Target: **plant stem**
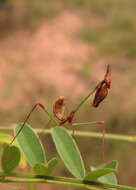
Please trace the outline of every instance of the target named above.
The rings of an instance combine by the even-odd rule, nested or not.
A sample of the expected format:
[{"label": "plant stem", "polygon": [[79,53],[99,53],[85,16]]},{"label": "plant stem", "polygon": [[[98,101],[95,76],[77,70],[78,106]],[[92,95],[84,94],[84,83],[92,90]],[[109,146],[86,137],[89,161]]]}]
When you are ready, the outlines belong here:
[{"label": "plant stem", "polygon": [[[10,179],[12,178],[8,179],[2,178],[0,180],[1,183],[31,183],[29,184],[38,183],[46,183],[51,184],[64,185],[76,187],[89,189],[92,190],[102,190],[102,188],[99,188],[99,189],[90,185],[74,182],[73,182],[72,183],[72,178],[68,180],[66,180],[66,178],[46,176],[40,176],[38,177],[38,175],[24,174],[19,173],[17,174],[18,173],[14,174],[16,173],[8,174],[4,174],[3,172],[3,175],[2,174],[1,172],[0,176],[8,176],[21,177],[26,178],[28,179]],[[38,178],[42,178],[40,179],[36,179]],[[73,180],[74,181],[74,178]]]},{"label": "plant stem", "polygon": [[[27,190],[37,190],[37,184],[35,183],[28,183],[27,186]],[[33,168],[32,167],[28,165],[28,173],[29,173],[33,172]]]},{"label": "plant stem", "polygon": [[81,106],[85,103],[85,100],[86,102],[88,98],[95,92],[96,88],[93,89],[93,90],[89,92],[89,93],[86,97],[82,99],[75,109],[76,113],[78,111]]},{"label": "plant stem", "polygon": [[[136,142],[136,136],[122,135],[116,134],[112,134],[109,133],[105,134],[105,139],[119,140],[121,141]],[[100,138],[102,138],[103,134],[98,132],[93,132],[79,131],[75,131],[74,134],[75,136],[84,137]],[[44,131],[39,129],[35,129],[36,132],[39,133],[45,133],[50,134],[52,132],[48,129],[44,130]],[[66,130],[71,134],[72,134],[72,130]]]},{"label": "plant stem", "polygon": [[89,189],[92,190],[100,190],[100,187],[99,189],[92,187],[88,185],[82,184],[71,183],[65,182],[63,182],[59,181],[61,182],[49,180],[38,179],[32,180],[34,179],[26,179],[28,180],[24,179],[4,179],[2,182],[0,179],[0,182],[7,183],[46,183],[51,184],[64,185],[76,187]]},{"label": "plant stem", "polygon": [[[28,178],[26,179],[8,179],[2,178],[1,177],[0,182],[19,183],[47,183],[54,184],[65,185],[77,187],[89,189],[96,190],[98,190],[98,186],[99,188],[99,189],[104,187],[108,188],[112,188],[122,190],[136,190],[136,188],[134,187],[130,187],[122,185],[110,184],[98,182],[92,181],[87,181],[80,179],[71,178],[61,177],[46,176],[38,175],[29,174],[13,173],[8,174],[1,172],[0,171],[0,176],[3,177],[9,176],[10,177]],[[91,187],[94,186],[96,187]]]},{"label": "plant stem", "polygon": [[0,130],[9,131],[13,130],[14,128],[13,124],[12,126],[7,127],[3,126],[0,126]]},{"label": "plant stem", "polygon": [[[105,139],[117,140],[122,141],[134,142],[135,144],[136,140],[136,136],[123,135],[117,134],[106,133],[105,135]],[[102,138],[102,133],[96,132],[79,131],[75,131],[75,135],[74,133],[75,136],[84,137],[100,138]],[[49,134],[51,133],[50,129],[37,129],[39,128],[33,130],[37,133],[42,133]],[[13,127],[0,127],[0,130],[4,130],[9,131],[13,130]],[[68,130],[69,133],[72,134],[72,130]]]}]

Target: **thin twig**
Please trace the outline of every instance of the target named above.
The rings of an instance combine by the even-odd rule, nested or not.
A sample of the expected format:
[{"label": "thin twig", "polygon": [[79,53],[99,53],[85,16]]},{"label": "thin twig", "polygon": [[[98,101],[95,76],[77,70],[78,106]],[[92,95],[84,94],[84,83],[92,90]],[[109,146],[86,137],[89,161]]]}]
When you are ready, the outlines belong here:
[{"label": "thin twig", "polygon": [[[112,188],[122,190],[136,190],[136,187],[131,187],[122,185],[110,184],[93,181],[84,181],[86,180],[72,178],[62,177],[47,176],[39,175],[30,174],[12,173],[8,174],[3,172],[0,172],[0,176],[3,177],[12,177],[21,178],[21,179],[14,179],[11,178],[9,179],[2,178],[1,177],[0,182],[13,183],[48,183],[52,184],[65,185],[77,187],[89,189],[96,190],[100,189],[104,187],[108,188]],[[22,179],[23,178],[25,178],[27,179]],[[94,186],[96,187],[93,187]]]},{"label": "thin twig", "polygon": [[[105,133],[105,139],[117,140],[122,141],[132,142],[136,143],[136,136],[125,135],[117,134]],[[75,136],[84,137],[100,138],[102,138],[103,134],[102,136],[102,133],[98,132],[94,132],[82,131],[77,131],[77,129],[74,133]],[[32,129],[37,133],[42,133],[49,134],[51,133],[50,129],[43,129],[45,130],[38,128],[36,129]],[[13,127],[2,127],[4,126],[0,127],[0,131],[10,131],[14,129]],[[69,133],[72,134],[72,130],[68,130]]]}]

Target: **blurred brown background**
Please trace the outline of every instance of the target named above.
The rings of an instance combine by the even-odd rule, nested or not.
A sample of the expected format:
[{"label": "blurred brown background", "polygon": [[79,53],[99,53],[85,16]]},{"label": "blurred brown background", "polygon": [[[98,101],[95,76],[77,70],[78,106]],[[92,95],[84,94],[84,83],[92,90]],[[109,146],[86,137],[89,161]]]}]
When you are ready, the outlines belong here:
[{"label": "blurred brown background", "polygon": [[[135,135],[136,131],[135,127],[136,123],[136,35],[136,0],[44,0],[0,0],[0,125],[5,126],[9,126],[16,122],[23,121],[27,113],[36,102],[41,102],[52,112],[52,105],[56,98],[61,95],[65,96],[67,104],[66,112],[71,109],[103,78],[107,64],[111,64],[112,74],[112,87],[108,96],[104,102],[97,108],[92,108],[92,99],[87,102],[81,109],[76,116],[75,120],[79,122],[102,120],[106,122],[107,132],[131,135]],[[136,185],[136,169],[135,144],[110,140],[105,140],[105,155],[107,161],[115,159],[119,161],[119,171],[118,175],[119,183],[129,185]],[[79,138],[75,137],[85,161],[87,169],[91,164],[95,166],[102,163],[101,148],[101,140],[88,138]],[[37,110],[32,116],[29,122],[33,128],[40,128],[44,126],[47,121],[47,119],[41,110]],[[48,159],[56,155],[56,151],[52,142],[50,136],[41,135],[41,139],[45,145]],[[54,175],[60,175],[71,176],[65,168],[60,159],[58,168]],[[63,187],[49,185],[38,185],[39,189],[63,189]],[[79,130],[86,130],[101,131],[100,127],[80,127]],[[22,187],[22,189],[35,189],[31,187]],[[64,187],[66,189],[75,189],[68,187]],[[0,187],[7,189],[10,187]]]}]

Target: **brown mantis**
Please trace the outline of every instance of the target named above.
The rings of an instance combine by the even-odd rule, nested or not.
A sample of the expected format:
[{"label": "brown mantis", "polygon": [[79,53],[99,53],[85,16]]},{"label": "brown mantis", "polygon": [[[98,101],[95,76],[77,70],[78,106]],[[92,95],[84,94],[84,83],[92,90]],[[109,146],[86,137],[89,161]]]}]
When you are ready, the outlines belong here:
[{"label": "brown mantis", "polygon": [[[53,109],[54,117],[49,113],[44,105],[40,103],[36,103],[31,110],[27,116],[20,129],[16,135],[14,137],[10,143],[11,144],[13,143],[16,138],[20,133],[24,127],[31,115],[37,107],[39,107],[48,115],[50,119],[49,121],[53,121],[55,125],[56,127],[56,125],[60,126],[65,124],[67,121],[72,127],[73,125],[73,119],[76,113],[83,103],[94,93],[96,93],[95,94],[92,106],[94,107],[98,107],[101,102],[105,99],[108,93],[108,89],[110,89],[111,85],[111,78],[110,71],[110,67],[108,64],[104,78],[101,82],[98,83],[98,84],[93,91],[92,91],[79,103],[75,109],[71,109],[73,110],[67,115],[65,117],[62,113],[62,111],[63,107],[66,103],[63,96],[61,96],[55,101],[53,105]],[[103,155],[103,161],[104,159],[104,140],[105,126],[103,121],[94,122],[94,123],[99,125],[103,125],[102,151]],[[56,121],[56,117],[59,121],[59,122]],[[73,133],[74,135],[74,130]]]}]

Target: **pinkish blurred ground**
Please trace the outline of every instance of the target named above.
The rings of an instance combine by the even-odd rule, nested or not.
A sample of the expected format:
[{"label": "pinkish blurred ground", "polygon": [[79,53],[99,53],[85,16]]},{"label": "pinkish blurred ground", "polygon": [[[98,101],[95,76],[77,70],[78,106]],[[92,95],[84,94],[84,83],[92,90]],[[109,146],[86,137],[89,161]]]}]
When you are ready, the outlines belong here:
[{"label": "pinkish blurred ground", "polygon": [[43,84],[43,88],[47,86],[50,86],[57,90],[59,95],[65,95],[69,96],[74,97],[78,95],[83,95],[87,90],[85,86],[75,74],[81,70],[89,55],[95,51],[95,47],[91,47],[85,44],[80,41],[74,36],[76,31],[77,31],[81,28],[83,24],[80,15],[77,13],[67,11],[62,13],[55,19],[49,22],[46,21],[41,23],[40,27],[34,32],[26,31],[18,31],[10,35],[5,39],[1,40],[0,47],[0,77],[1,75],[0,82],[1,89],[5,89],[9,87],[9,84],[13,95],[4,102],[1,98],[0,103],[3,109],[7,110],[12,108],[15,102],[23,101],[27,101],[27,98],[24,92],[31,88],[33,89],[35,85],[35,79]]},{"label": "pinkish blurred ground", "polygon": [[[63,13],[56,18],[56,19],[49,22],[45,21],[41,23],[40,27],[34,32],[26,31],[17,31],[6,37],[6,39],[1,40],[0,47],[0,83],[1,89],[9,90],[11,94],[4,102],[2,98],[0,101],[1,109],[7,111],[13,108],[19,102],[29,102],[26,91],[33,90],[35,87],[35,81],[38,81],[38,83],[44,85],[40,88],[44,88],[46,85],[55,88],[59,95],[64,95],[74,97],[78,95],[82,95],[88,90],[85,86],[79,79],[75,73],[77,73],[81,70],[86,59],[90,53],[94,51],[94,47],[89,46],[76,39],[74,35],[77,30],[81,28],[83,24],[79,14],[71,12],[63,12]],[[47,184],[40,184],[38,189],[51,189],[52,186]],[[19,185],[23,190],[25,189],[25,185]],[[7,188],[5,185],[3,188]]]}]

